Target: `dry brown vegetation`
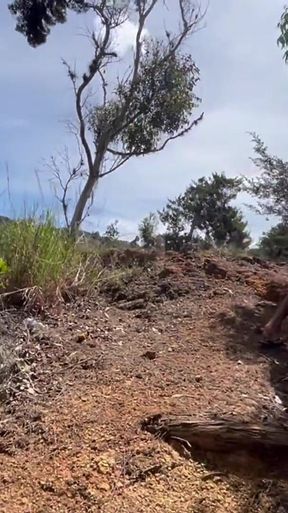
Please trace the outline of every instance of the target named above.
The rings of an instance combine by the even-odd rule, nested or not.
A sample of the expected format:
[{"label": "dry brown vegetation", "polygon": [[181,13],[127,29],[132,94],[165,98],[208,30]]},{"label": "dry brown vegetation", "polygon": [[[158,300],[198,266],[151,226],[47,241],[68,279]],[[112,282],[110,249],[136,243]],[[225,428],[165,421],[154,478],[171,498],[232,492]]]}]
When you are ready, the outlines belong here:
[{"label": "dry brown vegetation", "polygon": [[0,323],[2,348],[0,363],[2,385],[0,433],[0,510],[11,513],[150,512],[160,513],[185,512],[208,513],[237,512],[284,513],[288,507],[288,488],[279,463],[271,474],[263,456],[259,458],[249,450],[236,448],[225,457],[211,448],[204,451],[192,447],[185,438],[167,442],[142,429],[143,421],[153,415],[188,415],[198,419],[224,418],[239,422],[245,421],[255,424],[285,423],[287,402],[287,346],[270,349],[261,346],[262,339],[258,329],[269,316],[288,283],[287,269],[252,257],[226,258],[209,254],[174,254],[141,256],[127,252],[110,255],[97,294],[80,297],[42,312],[40,320],[44,325],[43,330],[33,330],[23,322],[27,315],[23,310],[1,311]]}]

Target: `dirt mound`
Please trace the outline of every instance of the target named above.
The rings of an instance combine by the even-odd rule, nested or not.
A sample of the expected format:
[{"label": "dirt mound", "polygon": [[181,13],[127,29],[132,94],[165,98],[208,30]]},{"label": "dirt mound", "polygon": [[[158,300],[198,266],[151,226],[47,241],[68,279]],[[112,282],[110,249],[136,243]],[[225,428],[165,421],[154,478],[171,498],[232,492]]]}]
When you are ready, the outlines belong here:
[{"label": "dirt mound", "polygon": [[169,252],[164,255],[159,255],[155,252],[145,254],[143,251],[136,250],[122,253],[122,257],[117,250],[117,261],[129,266],[134,262],[138,267],[138,272],[124,274],[122,280],[108,281],[101,289],[111,301],[118,303],[120,308],[132,310],[145,308],[149,303],[158,303],[168,299],[172,300],[184,296],[199,296],[203,295],[219,286],[219,282],[223,281],[227,283],[236,282],[250,286],[262,299],[276,303],[280,301],[288,290],[288,271],[282,268],[254,257],[244,257],[236,259],[230,259],[212,256],[206,256],[195,253],[182,254]]},{"label": "dirt mound", "polygon": [[166,255],[161,255],[155,260],[149,260],[149,266],[145,261],[145,266],[139,267],[137,272],[133,275],[129,274],[120,281],[118,280],[106,283],[102,290],[103,290],[109,299],[118,304],[120,308],[134,309],[145,308],[147,305],[162,302],[166,300],[173,300],[183,296],[200,296],[209,289],[209,284],[204,271],[202,262],[199,257],[191,256],[183,256],[176,253],[169,253]]}]

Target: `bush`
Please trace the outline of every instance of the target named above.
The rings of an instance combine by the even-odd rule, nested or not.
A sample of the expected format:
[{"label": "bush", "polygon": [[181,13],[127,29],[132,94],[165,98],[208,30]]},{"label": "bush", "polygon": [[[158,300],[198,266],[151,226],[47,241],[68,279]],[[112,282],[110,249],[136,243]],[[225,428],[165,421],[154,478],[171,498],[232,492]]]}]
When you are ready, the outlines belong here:
[{"label": "bush", "polygon": [[107,227],[103,237],[105,239],[107,239],[107,242],[111,242],[119,240],[118,239],[120,234],[118,226],[118,220],[114,220],[116,221],[110,223]]},{"label": "bush", "polygon": [[158,223],[158,218],[156,214],[151,212],[148,216],[144,217],[144,218],[139,225],[139,232],[141,240],[143,244],[146,249],[153,247],[155,244],[155,240],[157,231]]},{"label": "bush", "polygon": [[280,223],[272,228],[268,232],[264,234],[259,243],[258,247],[260,254],[266,257],[274,259],[282,258],[283,259],[288,259],[288,224]]}]

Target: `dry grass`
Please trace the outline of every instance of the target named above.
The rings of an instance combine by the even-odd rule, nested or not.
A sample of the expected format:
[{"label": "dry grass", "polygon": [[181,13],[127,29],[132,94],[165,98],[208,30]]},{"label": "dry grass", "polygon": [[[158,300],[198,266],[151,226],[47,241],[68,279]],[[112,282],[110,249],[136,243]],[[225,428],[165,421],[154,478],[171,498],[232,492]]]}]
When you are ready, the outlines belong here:
[{"label": "dry grass", "polygon": [[27,304],[42,304],[60,299],[79,288],[90,288],[98,280],[100,269],[100,261],[97,252],[87,254],[81,251],[67,231],[58,229],[53,219],[48,212],[43,218],[28,218],[3,224],[0,228],[0,256],[2,264],[0,270],[0,286],[1,296],[4,301],[17,302],[23,302]]}]

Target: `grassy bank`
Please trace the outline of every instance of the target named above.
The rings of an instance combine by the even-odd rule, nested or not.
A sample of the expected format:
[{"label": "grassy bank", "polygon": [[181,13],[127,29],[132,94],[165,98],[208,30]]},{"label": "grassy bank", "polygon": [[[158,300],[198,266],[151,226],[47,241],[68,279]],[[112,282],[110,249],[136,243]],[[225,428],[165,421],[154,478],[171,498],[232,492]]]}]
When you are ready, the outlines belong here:
[{"label": "grassy bank", "polygon": [[52,216],[48,213],[44,218],[29,218],[3,223],[0,227],[0,292],[3,297],[12,297],[16,291],[23,291],[22,295],[31,293],[32,289],[44,298],[50,301],[78,287],[84,287],[92,284],[97,280],[100,265],[98,256],[96,252],[88,253],[80,249],[68,232],[57,227]]}]

